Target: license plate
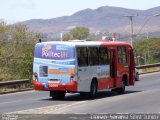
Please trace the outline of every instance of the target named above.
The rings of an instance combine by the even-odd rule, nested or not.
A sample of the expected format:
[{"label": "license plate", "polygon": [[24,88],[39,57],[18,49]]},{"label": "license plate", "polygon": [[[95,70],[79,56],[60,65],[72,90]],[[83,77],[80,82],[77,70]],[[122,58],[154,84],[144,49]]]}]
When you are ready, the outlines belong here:
[{"label": "license plate", "polygon": [[49,84],[49,87],[58,87],[58,84]]}]

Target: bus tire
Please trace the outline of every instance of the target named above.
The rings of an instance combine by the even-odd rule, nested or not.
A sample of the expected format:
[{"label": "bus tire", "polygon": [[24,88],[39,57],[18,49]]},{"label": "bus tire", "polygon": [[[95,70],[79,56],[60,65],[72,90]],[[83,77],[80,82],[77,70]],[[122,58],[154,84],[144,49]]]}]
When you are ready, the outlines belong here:
[{"label": "bus tire", "polygon": [[65,95],[66,92],[60,91],[50,91],[50,96],[54,99],[63,99]]},{"label": "bus tire", "polygon": [[121,84],[122,84],[121,88],[118,88],[118,93],[120,94],[124,94],[125,92],[126,81],[123,79]]},{"label": "bus tire", "polygon": [[90,87],[90,98],[95,98],[97,95],[97,81],[95,80],[93,80]]},{"label": "bus tire", "polygon": [[124,94],[125,92],[126,81],[124,79],[120,82],[123,82],[121,84],[123,85],[119,88],[112,89],[112,92],[117,92],[119,94]]},{"label": "bus tire", "polygon": [[136,74],[135,80],[138,81],[139,81],[139,73],[137,71]]}]

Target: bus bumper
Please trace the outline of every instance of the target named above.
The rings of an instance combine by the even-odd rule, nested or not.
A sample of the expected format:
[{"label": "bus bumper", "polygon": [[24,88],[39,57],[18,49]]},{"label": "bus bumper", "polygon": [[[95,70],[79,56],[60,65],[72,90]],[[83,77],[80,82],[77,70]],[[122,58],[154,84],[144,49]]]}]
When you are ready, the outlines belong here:
[{"label": "bus bumper", "polygon": [[53,83],[51,84],[45,83],[41,83],[37,81],[34,80],[33,85],[34,83],[34,88],[35,90],[48,91],[62,91],[73,92],[77,92],[77,82],[75,81],[69,82],[71,83],[63,84],[56,84],[58,83],[54,84]]}]

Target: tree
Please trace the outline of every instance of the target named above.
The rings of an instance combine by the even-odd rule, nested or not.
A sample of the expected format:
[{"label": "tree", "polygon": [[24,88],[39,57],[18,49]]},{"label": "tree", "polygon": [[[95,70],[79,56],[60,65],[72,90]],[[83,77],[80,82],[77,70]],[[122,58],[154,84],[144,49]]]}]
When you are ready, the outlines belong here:
[{"label": "tree", "polygon": [[89,29],[84,27],[77,27],[73,29],[70,31],[70,33],[73,37],[73,39],[80,39],[78,40],[86,39],[88,37],[89,33]]},{"label": "tree", "polygon": [[136,52],[136,55],[139,56],[140,61],[139,59],[140,64],[145,64],[146,61],[146,64],[150,64],[158,62],[160,62],[160,51],[159,53],[160,49],[160,45],[159,47],[160,43],[160,38],[150,38],[152,39],[148,39],[140,40],[134,43],[134,48]]},{"label": "tree", "polygon": [[5,33],[5,32],[7,28],[7,26],[5,22],[1,20],[0,21],[0,34]]},{"label": "tree", "polygon": [[[4,37],[5,34],[6,36],[2,41],[1,39],[0,46],[0,80],[21,79],[24,78],[31,78],[32,76],[33,57],[34,55],[34,46],[37,39],[37,35],[29,31],[29,30],[25,25],[17,24],[16,25],[6,26],[7,29],[1,33]],[[10,39],[7,38],[7,36],[10,36]]]},{"label": "tree", "polygon": [[6,24],[4,21],[0,20],[0,50],[2,48],[3,44],[3,42],[6,38],[7,25]]},{"label": "tree", "polygon": [[89,32],[90,32],[88,28],[82,27],[78,27],[71,29],[72,30],[68,33],[63,35],[63,39],[64,41],[76,39],[82,40],[87,38],[89,36]]},{"label": "tree", "polygon": [[72,36],[69,34],[64,34],[62,38],[63,41],[67,41],[72,39]]}]

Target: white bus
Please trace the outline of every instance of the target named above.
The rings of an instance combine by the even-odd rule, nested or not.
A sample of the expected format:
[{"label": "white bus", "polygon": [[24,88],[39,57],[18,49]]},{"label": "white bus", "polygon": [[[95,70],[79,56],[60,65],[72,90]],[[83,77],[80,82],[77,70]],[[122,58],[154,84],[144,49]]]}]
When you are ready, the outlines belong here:
[{"label": "white bus", "polygon": [[54,98],[63,98],[67,92],[73,92],[73,93],[77,92],[82,94],[87,92],[92,97],[96,97],[98,91],[110,89],[114,90],[120,93],[124,93],[125,89],[125,86],[134,85],[135,77],[135,71],[133,51],[132,47],[128,44],[123,42],[99,41],[85,41],[79,42],[73,41],[75,42],[45,42],[37,43],[35,46],[34,58],[33,73],[34,86],[35,90],[41,90],[50,91],[50,96]]}]

